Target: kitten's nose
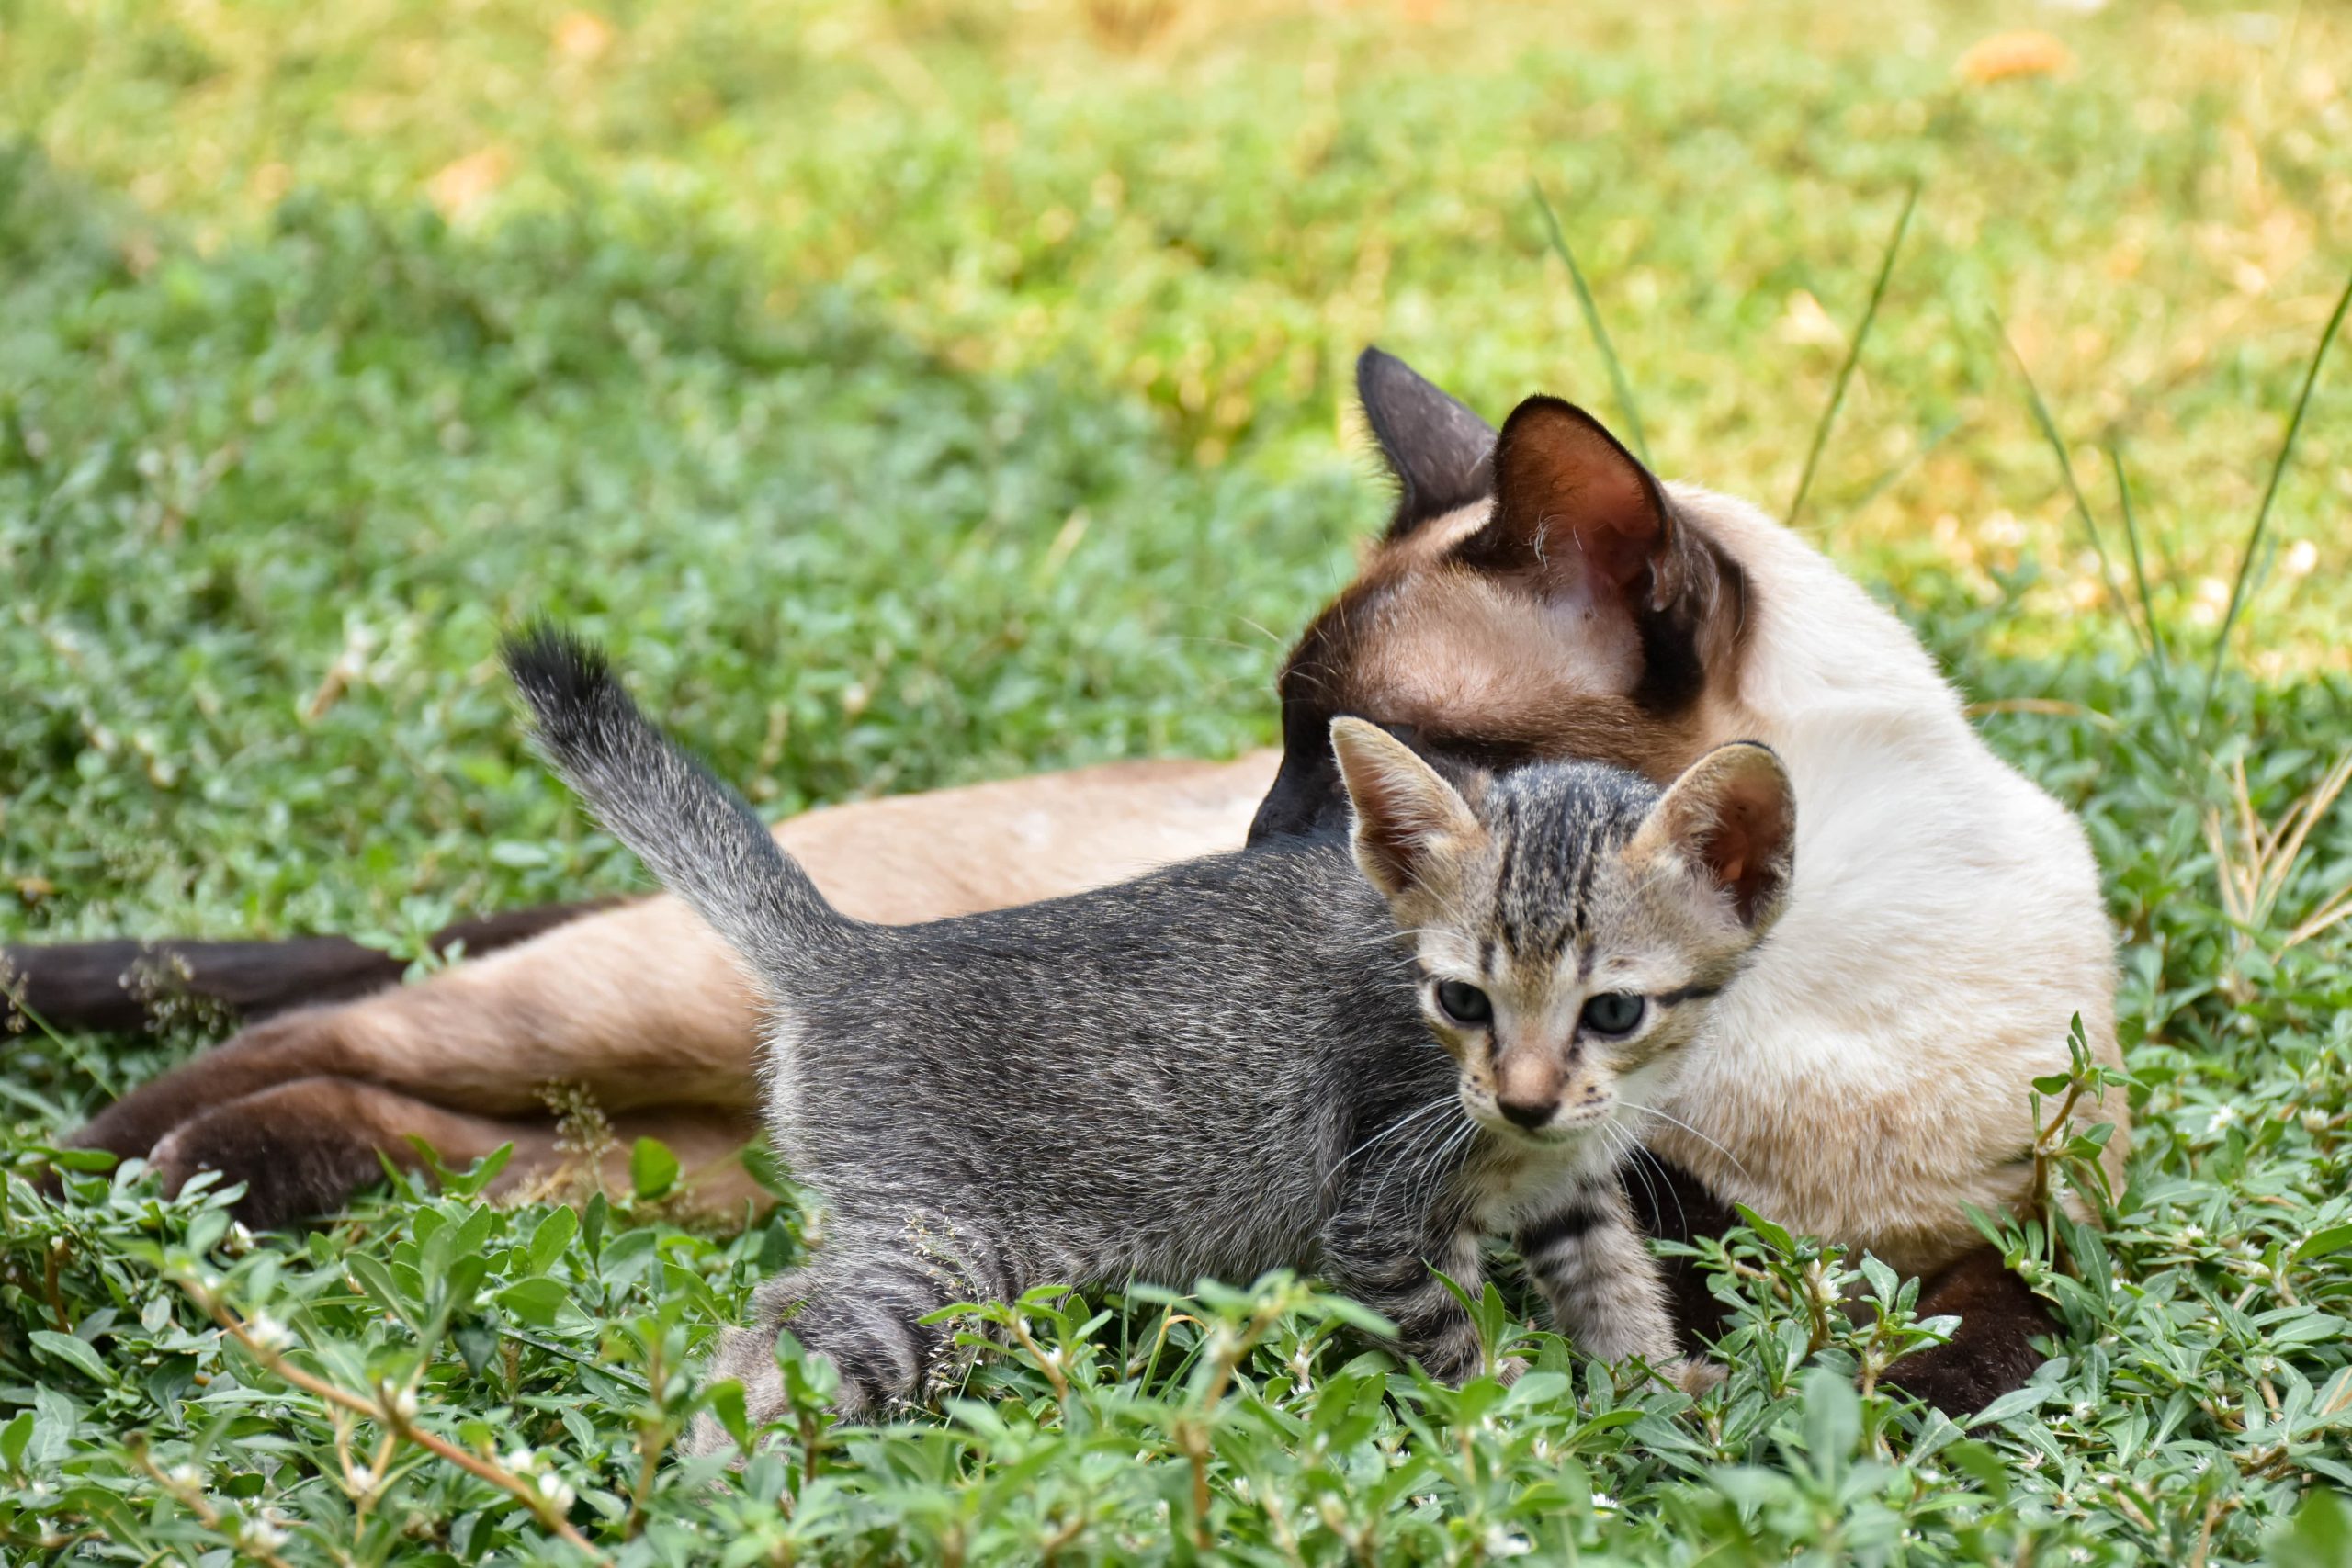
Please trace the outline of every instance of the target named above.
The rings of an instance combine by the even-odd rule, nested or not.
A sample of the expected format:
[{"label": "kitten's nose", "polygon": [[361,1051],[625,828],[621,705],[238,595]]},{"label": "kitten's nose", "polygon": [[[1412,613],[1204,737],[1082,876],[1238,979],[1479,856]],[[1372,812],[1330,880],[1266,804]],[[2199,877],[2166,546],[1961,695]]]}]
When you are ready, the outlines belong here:
[{"label": "kitten's nose", "polygon": [[1498,1098],[1497,1104],[1501,1114],[1513,1123],[1524,1129],[1532,1130],[1542,1125],[1550,1119],[1556,1108],[1556,1100],[1528,1101]]}]

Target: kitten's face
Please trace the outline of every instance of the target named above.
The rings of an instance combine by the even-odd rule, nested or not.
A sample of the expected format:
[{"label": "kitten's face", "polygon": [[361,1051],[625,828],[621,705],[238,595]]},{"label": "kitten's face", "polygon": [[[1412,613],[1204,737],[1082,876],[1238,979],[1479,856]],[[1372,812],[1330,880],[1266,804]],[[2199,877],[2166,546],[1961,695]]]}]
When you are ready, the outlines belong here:
[{"label": "kitten's face", "polygon": [[[1734,919],[1708,918],[1687,873],[1629,848],[1638,818],[1592,824],[1589,881],[1573,859],[1529,865],[1540,852],[1523,840],[1513,846],[1495,829],[1467,847],[1454,872],[1458,890],[1442,898],[1408,899],[1423,1011],[1433,1034],[1459,1064],[1459,1096],[1469,1117],[1493,1133],[1536,1145],[1562,1145],[1650,1110],[1667,1090],[1682,1053],[1698,1034],[1714,998],[1754,943],[1755,932]],[[1538,910],[1510,891],[1532,876],[1553,876],[1561,897]]]},{"label": "kitten's face", "polygon": [[1785,775],[1769,750],[1744,744],[1710,752],[1663,794],[1629,773],[1584,763],[1527,769],[1456,792],[1394,737],[1352,720],[1333,727],[1334,746],[1354,811],[1356,857],[1410,936],[1421,1004],[1433,1035],[1459,1065],[1459,1098],[1471,1119],[1504,1138],[1535,1145],[1571,1145],[1656,1108],[1684,1050],[1701,1032],[1713,1000],[1777,916],[1790,873],[1794,818]]}]

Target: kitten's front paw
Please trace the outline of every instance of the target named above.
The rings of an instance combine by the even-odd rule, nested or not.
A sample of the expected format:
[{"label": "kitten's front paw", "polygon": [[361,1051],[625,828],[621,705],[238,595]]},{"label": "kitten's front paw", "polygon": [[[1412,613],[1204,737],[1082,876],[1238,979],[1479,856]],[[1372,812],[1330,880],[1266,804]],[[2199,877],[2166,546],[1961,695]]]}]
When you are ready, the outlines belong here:
[{"label": "kitten's front paw", "polygon": [[1505,1358],[1497,1365],[1495,1376],[1507,1386],[1513,1384],[1530,1369],[1530,1364],[1524,1358],[1518,1356],[1510,1356]]}]

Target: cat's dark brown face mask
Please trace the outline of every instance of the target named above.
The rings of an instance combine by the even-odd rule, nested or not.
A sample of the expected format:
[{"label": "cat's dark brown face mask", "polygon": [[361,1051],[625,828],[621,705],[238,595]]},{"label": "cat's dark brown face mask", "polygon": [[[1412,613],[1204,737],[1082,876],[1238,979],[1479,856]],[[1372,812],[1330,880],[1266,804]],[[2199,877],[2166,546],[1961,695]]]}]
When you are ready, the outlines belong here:
[{"label": "cat's dark brown face mask", "polygon": [[1358,362],[1359,392],[1369,423],[1400,490],[1396,513],[1357,579],[1320,613],[1293,649],[1279,678],[1285,757],[1251,827],[1251,840],[1338,829],[1345,820],[1344,797],[1328,740],[1330,718],[1350,714],[1385,727],[1438,764],[1501,768],[1541,758],[1584,758],[1632,767],[1665,784],[1707,748],[1701,717],[1707,702],[1735,691],[1749,589],[1736,563],[1677,510],[1652,475],[1588,412],[1542,395],[1522,401],[1498,432],[1394,357],[1370,348]]}]

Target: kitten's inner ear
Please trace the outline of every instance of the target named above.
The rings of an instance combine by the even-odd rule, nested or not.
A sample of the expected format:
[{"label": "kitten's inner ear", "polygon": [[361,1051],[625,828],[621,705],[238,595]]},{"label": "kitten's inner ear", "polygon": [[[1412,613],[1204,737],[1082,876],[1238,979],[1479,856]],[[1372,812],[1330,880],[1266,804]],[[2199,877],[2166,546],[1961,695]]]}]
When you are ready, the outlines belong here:
[{"label": "kitten's inner ear", "polygon": [[[1495,453],[1495,510],[1491,522],[1461,547],[1464,563],[1492,573],[1528,576],[1553,593],[1579,592],[1596,601],[1619,600],[1641,587],[1672,540],[1672,520],[1657,480],[1590,413],[1556,398],[1537,395],[1521,402],[1506,423]],[[1650,583],[1653,608],[1663,599],[1665,583]]]},{"label": "kitten's inner ear", "polygon": [[1358,393],[1368,423],[1399,487],[1399,502],[1386,537],[1393,543],[1429,521],[1492,494],[1496,431],[1476,413],[1397,359],[1375,347],[1367,347],[1356,364]]},{"label": "kitten's inner ear", "polygon": [[1379,891],[1391,897],[1434,888],[1442,879],[1442,869],[1458,860],[1482,831],[1464,796],[1401,741],[1368,721],[1344,716],[1332,720],[1329,736],[1353,813],[1352,846],[1359,867]]},{"label": "kitten's inner ear", "polygon": [[1651,811],[1635,843],[1671,844],[1684,860],[1724,895],[1741,925],[1757,931],[1778,917],[1793,874],[1795,812],[1792,786],[1776,753],[1761,744],[1738,741],[1706,753],[1677,781]]}]

